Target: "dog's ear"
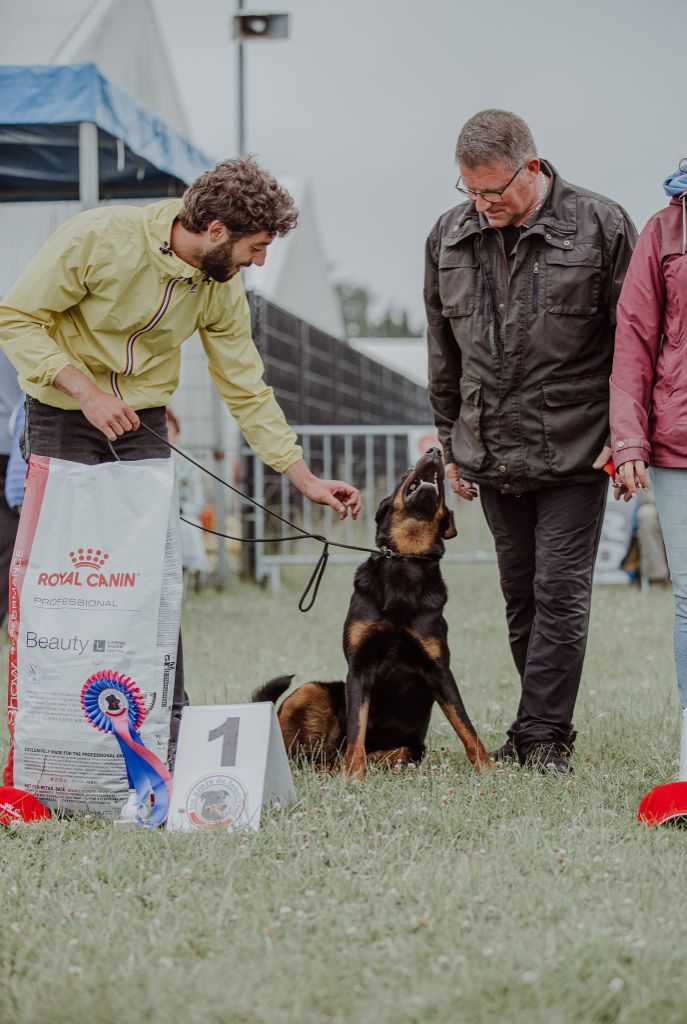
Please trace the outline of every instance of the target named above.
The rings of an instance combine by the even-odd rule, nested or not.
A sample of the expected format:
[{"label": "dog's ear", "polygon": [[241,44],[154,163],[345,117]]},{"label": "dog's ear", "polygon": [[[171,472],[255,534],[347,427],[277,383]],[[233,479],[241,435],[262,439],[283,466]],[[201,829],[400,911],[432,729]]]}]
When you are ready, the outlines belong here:
[{"label": "dog's ear", "polygon": [[393,495],[383,499],[378,506],[375,516],[375,520],[377,527],[376,535],[378,543],[385,543],[388,539],[388,533],[390,525],[390,514],[392,509]]},{"label": "dog's ear", "polygon": [[379,527],[387,515],[392,503],[392,496],[388,496],[381,501],[377,509],[375,516],[375,521]]},{"label": "dog's ear", "polygon": [[457,536],[457,530],[455,524],[453,513],[449,510],[445,509],[441,522],[441,530],[443,539],[448,540]]}]

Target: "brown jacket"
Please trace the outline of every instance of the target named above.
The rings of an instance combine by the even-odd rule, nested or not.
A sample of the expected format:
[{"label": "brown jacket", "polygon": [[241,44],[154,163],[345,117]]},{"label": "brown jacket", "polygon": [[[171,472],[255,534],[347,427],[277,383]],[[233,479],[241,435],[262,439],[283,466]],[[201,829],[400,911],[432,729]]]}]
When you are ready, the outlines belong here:
[{"label": "brown jacket", "polygon": [[506,256],[502,235],[477,213],[471,201],[444,213],[430,233],[426,249],[425,300],[428,320],[429,396],[447,462],[454,461],[466,479],[515,494],[546,485],[592,481],[598,474],[591,467],[608,436],[608,383],[613,353],[616,304],[637,234],[627,212],[609,199],[567,183],[546,163],[552,184],[535,221],[523,231],[512,255]]}]

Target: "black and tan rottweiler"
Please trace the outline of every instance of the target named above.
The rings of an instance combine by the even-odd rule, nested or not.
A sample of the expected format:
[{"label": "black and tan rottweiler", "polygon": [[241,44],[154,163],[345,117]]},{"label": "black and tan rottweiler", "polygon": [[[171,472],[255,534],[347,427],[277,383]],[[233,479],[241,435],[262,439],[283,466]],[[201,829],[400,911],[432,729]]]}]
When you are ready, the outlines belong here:
[{"label": "black and tan rottweiler", "polygon": [[[294,755],[305,756],[319,766],[335,764],[343,754],[345,773],[363,778],[366,762],[387,763],[418,761],[423,757],[432,707],[436,701],[464,745],[470,762],[478,769],[491,760],[468,718],[450,667],[446,622],[442,613],[448,594],[438,565],[444,552],[444,540],[456,536],[453,516],[445,505],[443,460],[439,449],[431,448],[401,480],[392,495],[381,502],[376,514],[378,546],[396,553],[394,557],[373,553],[356,571],[354,589],[344,627],[344,651],[348,665],[347,681],[306,683],[283,701],[277,713],[287,749]],[[289,686],[292,675],[272,680],[252,695],[254,701],[276,701]]]}]

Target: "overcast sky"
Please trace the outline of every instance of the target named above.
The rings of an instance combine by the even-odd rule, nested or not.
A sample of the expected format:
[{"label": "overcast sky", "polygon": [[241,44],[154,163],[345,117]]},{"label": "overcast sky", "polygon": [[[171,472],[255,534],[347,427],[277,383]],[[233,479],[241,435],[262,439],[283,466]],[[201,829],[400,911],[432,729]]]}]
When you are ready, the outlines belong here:
[{"label": "overcast sky", "polygon": [[[540,151],[566,179],[618,199],[641,227],[651,213],[665,202],[660,181],[687,152],[687,122],[684,114],[687,12],[686,0],[363,0],[285,0],[272,5],[246,0],[245,11],[290,11],[292,36],[285,42],[256,42],[247,47],[248,147],[274,174],[305,179],[311,185],[324,248],[335,278],[364,283],[381,301],[407,307],[418,322],[422,315],[423,240],[439,214],[456,204],[454,150],[458,129],[475,111],[492,106],[515,110],[529,123]],[[236,8],[230,0],[153,0],[177,77],[193,140],[217,159],[236,153],[235,48],[229,39],[229,21]]]}]

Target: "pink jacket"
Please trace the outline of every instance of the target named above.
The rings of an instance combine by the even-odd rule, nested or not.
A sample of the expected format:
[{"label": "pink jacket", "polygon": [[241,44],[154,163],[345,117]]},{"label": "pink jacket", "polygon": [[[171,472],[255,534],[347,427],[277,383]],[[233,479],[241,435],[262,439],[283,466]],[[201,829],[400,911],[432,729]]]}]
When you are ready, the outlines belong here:
[{"label": "pink jacket", "polygon": [[626,275],[618,304],[614,359],[610,388],[610,420],[613,457],[616,467],[625,461],[638,459],[658,467],[687,468],[687,266],[687,195],[686,191],[651,218],[641,233]]}]

